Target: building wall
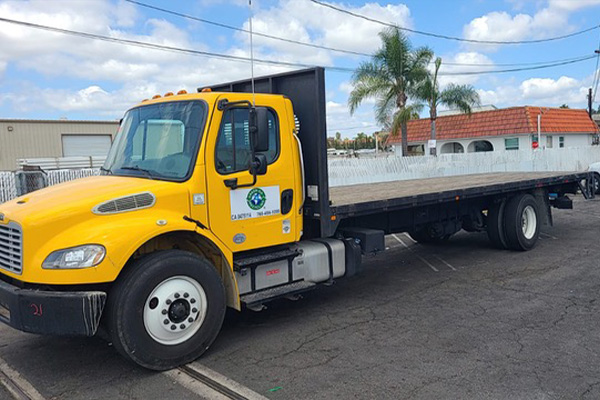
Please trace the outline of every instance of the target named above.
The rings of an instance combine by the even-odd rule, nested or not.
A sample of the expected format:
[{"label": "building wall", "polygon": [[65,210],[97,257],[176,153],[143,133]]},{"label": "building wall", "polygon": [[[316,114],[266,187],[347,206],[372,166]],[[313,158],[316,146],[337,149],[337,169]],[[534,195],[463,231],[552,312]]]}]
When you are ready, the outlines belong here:
[{"label": "building wall", "polygon": [[[469,145],[476,141],[484,140],[491,143],[495,151],[506,151],[505,146],[505,139],[518,138],[519,142],[519,150],[530,149],[532,139],[531,135],[508,135],[504,136],[486,137],[464,139],[444,140],[439,140],[436,142],[437,154],[442,154],[442,147],[447,143],[459,143],[463,146],[464,152],[469,152]],[[583,147],[592,145],[592,136],[588,134],[560,134],[552,133],[552,148],[559,148],[559,137],[564,137],[564,147]],[[396,144],[394,148],[396,156],[401,156],[402,151],[401,144]],[[540,145],[540,148],[546,146],[548,134],[543,133]],[[423,145],[428,155],[427,142],[416,142],[409,145],[412,146]]]},{"label": "building wall", "polygon": [[85,135],[111,135],[113,139],[118,129],[119,121],[70,121],[66,120],[48,121],[18,120],[0,120],[0,171],[17,169],[17,159],[26,158],[63,157],[62,136],[70,134]]}]

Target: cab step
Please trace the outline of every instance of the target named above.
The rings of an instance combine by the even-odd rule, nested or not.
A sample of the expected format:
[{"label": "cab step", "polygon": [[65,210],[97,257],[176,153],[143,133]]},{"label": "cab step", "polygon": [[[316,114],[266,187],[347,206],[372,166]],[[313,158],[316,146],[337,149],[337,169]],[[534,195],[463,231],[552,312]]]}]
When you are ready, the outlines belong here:
[{"label": "cab step", "polygon": [[255,254],[240,256],[234,258],[234,269],[238,270],[238,271],[244,268],[254,267],[261,264],[264,264],[289,259],[287,260],[292,260],[299,255],[298,250],[294,249],[286,248],[278,250],[260,254]]},{"label": "cab step", "polygon": [[268,289],[262,290],[258,292],[247,294],[240,297],[241,302],[245,304],[247,308],[251,309],[255,311],[259,311],[265,308],[263,303],[284,297],[293,297],[299,294],[316,288],[318,284],[304,281],[298,281],[292,283]]}]

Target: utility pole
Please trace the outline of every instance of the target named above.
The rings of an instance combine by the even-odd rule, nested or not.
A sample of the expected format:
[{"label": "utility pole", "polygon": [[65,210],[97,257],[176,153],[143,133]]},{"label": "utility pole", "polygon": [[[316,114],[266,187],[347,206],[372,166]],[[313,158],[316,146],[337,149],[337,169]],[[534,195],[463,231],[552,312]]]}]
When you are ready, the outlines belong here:
[{"label": "utility pole", "polygon": [[[589,88],[588,97],[588,113],[590,117],[591,118],[592,118],[593,108],[593,95],[592,88]],[[599,58],[600,56],[600,49],[594,50],[595,54],[599,54]],[[600,72],[596,71],[595,70],[595,74],[597,74]],[[598,86],[597,84],[595,90],[597,91]]]}]

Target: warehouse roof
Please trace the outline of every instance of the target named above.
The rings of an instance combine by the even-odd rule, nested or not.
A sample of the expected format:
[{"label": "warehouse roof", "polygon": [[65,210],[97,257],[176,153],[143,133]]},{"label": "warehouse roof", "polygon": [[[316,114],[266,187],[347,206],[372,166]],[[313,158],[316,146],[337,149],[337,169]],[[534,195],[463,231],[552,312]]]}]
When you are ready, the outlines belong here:
[{"label": "warehouse roof", "polygon": [[35,119],[26,119],[10,118],[8,119],[0,118],[0,123],[79,123],[79,124],[83,123],[106,124],[119,124],[119,120],[77,120],[61,119],[47,120],[39,119],[41,120]]}]

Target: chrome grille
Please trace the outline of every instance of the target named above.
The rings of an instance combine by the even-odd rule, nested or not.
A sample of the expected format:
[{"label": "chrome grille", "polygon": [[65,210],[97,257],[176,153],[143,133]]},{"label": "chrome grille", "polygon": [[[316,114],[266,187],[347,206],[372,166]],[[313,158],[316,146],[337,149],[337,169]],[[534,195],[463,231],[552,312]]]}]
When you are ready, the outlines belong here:
[{"label": "chrome grille", "polygon": [[0,224],[0,268],[14,273],[21,274],[22,272],[22,234],[21,227],[17,224],[13,222],[9,222],[7,225]]}]

